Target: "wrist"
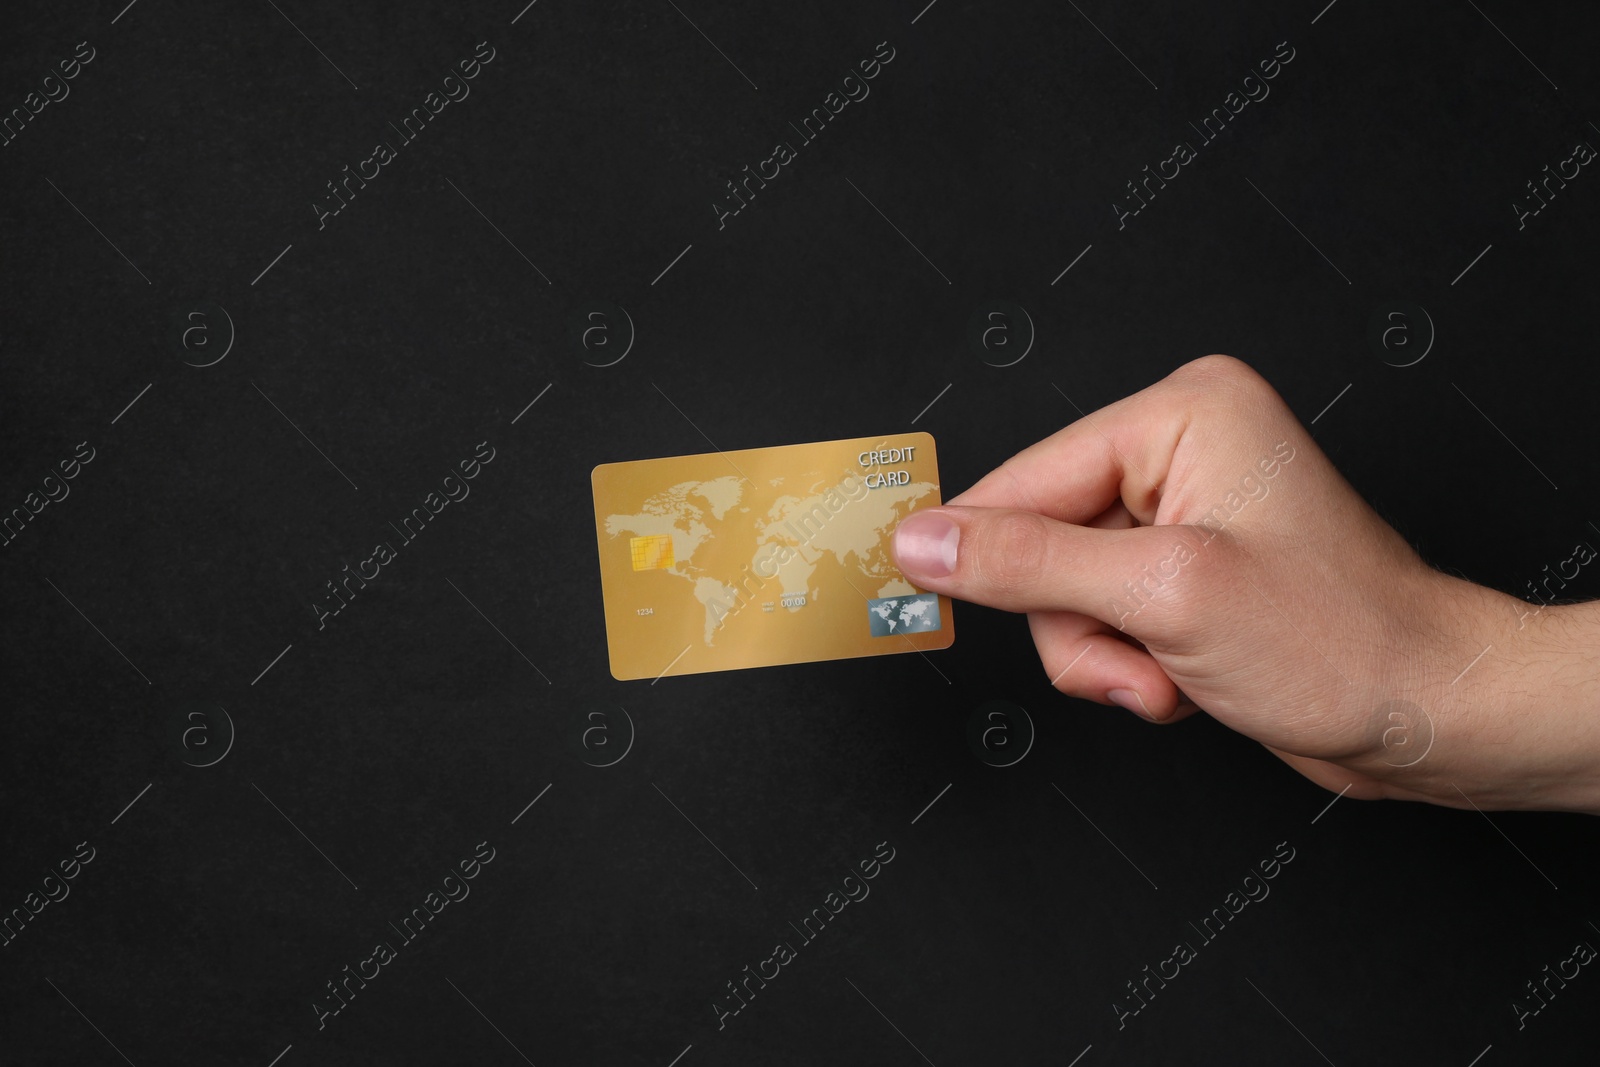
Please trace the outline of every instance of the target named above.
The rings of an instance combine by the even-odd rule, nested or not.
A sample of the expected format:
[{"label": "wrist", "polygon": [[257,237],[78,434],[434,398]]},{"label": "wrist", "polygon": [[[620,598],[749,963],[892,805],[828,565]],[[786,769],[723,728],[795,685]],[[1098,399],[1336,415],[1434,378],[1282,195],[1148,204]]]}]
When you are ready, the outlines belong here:
[{"label": "wrist", "polygon": [[1440,574],[1443,583],[1435,602],[1439,627],[1450,635],[1442,661],[1433,665],[1411,699],[1428,714],[1432,747],[1416,764],[1390,776],[1395,793],[1461,808],[1563,810],[1600,814],[1600,602],[1544,607]]},{"label": "wrist", "polygon": [[[1501,709],[1498,722],[1483,731],[1488,746],[1504,745],[1517,754],[1523,779],[1540,803],[1521,806],[1577,811],[1600,815],[1600,602],[1543,607],[1520,621],[1527,636],[1516,659],[1496,673],[1497,700]],[[1520,610],[1531,605],[1512,597]]]}]

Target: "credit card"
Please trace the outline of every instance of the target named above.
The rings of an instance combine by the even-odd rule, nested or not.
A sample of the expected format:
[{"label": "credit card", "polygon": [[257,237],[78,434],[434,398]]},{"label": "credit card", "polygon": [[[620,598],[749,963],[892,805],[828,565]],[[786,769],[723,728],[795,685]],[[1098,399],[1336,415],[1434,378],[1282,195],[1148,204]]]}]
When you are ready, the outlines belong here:
[{"label": "credit card", "polygon": [[619,681],[946,648],[955,639],[950,599],[917,589],[903,577],[893,562],[889,539],[898,521],[914,509],[941,503],[934,439],[925,432],[601,464],[591,474],[611,674]]}]

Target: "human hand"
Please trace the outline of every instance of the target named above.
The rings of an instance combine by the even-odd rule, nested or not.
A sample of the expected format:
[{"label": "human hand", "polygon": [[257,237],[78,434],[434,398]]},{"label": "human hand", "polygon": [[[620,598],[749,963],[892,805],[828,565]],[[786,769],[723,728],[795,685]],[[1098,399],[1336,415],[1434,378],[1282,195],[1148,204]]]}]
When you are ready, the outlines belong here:
[{"label": "human hand", "polygon": [[1093,413],[1013,457],[943,506],[917,511],[900,522],[893,539],[898,566],[920,588],[1027,615],[1033,640],[1054,687],[1069,695],[1125,707],[1153,722],[1174,722],[1200,709],[1262,744],[1319,785],[1357,797],[1424,800],[1457,807],[1558,808],[1600,813],[1600,603],[1544,609],[1432,569],[1346,482],[1267,382],[1236,358],[1213,355],[1191,362],[1155,385]]}]

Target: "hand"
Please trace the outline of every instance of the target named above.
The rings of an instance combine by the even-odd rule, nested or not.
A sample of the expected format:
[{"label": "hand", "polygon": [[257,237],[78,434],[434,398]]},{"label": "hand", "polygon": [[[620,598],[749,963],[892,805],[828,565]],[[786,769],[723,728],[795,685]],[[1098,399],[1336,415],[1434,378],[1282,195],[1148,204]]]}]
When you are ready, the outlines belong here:
[{"label": "hand", "polygon": [[898,524],[895,557],[906,577],[926,590],[1028,615],[1032,638],[1054,687],[1069,695],[1124,707],[1153,722],[1169,723],[1201,710],[1264,745],[1314,782],[1354,797],[1423,800],[1455,806],[1600,810],[1600,604],[1541,607],[1435,571],[1365,503],[1322,453],[1270,385],[1241,361],[1215,354],[1188,364],[1157,384],[1081,419],[1011,458],[944,506],[917,511]]}]

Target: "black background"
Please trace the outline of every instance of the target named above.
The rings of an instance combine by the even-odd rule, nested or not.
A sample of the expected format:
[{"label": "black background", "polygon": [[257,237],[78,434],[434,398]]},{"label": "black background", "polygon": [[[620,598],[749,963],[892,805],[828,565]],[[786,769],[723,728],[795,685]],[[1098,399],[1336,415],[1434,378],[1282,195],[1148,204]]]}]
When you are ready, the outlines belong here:
[{"label": "black background", "polygon": [[[1595,20],[1572,5],[1313,3],[1179,6],[648,2],[418,5],[117,2],[11,7],[0,30],[0,107],[9,112],[85,39],[97,55],[0,155],[0,412],[7,514],[84,440],[95,460],[3,550],[5,914],[84,840],[96,857],[1,953],[4,1063],[680,1063],[1429,1063],[1586,1062],[1600,978],[1585,971],[1519,1031],[1510,1002],[1579,941],[1600,942],[1593,819],[1338,801],[1203,716],[1166,730],[1052,691],[1020,618],[962,604],[950,651],[621,683],[608,673],[588,472],[605,461],[925,429],[936,435],[947,494],[1070,421],[1210,351],[1240,355],[1270,378],[1355,485],[1436,565],[1512,592],[1600,534],[1593,401],[1600,180],[1589,167],[1521,230],[1512,203],[1595,129]],[[496,459],[374,585],[319,631],[309,604],[484,439]],[[725,1029],[710,1005],[882,840],[895,861]],[[1260,901],[1122,1029],[1112,1006],[1282,841],[1296,853]],[[1112,203],[1285,40],[1296,55],[1223,135],[1120,231]],[[724,229],[711,205],[883,40],[896,55],[854,102]],[[483,840],[496,859],[324,1029],[311,1005]],[[323,229],[311,204],[483,40],[495,59]],[[1025,707],[1038,739],[1016,766],[988,767],[967,743],[970,716],[993,698]],[[968,319],[991,299],[1026,307],[1037,342],[1016,366],[988,366],[967,344]],[[593,300],[625,307],[638,335],[625,360],[608,367],[571,339],[573,313]],[[1421,363],[1369,344],[1368,322],[1396,299],[1425,307],[1438,336]]]}]

